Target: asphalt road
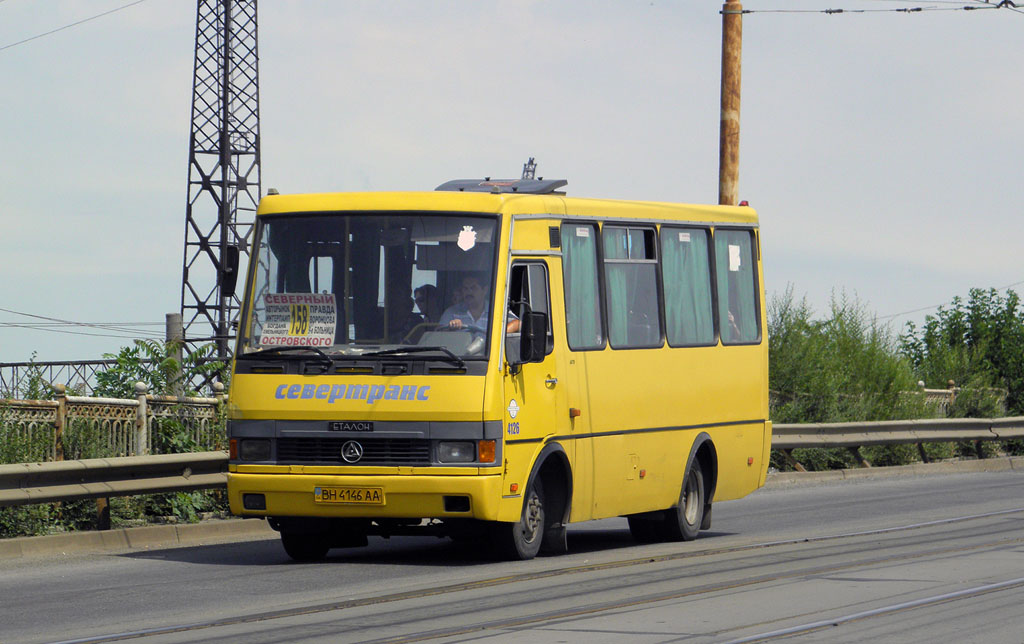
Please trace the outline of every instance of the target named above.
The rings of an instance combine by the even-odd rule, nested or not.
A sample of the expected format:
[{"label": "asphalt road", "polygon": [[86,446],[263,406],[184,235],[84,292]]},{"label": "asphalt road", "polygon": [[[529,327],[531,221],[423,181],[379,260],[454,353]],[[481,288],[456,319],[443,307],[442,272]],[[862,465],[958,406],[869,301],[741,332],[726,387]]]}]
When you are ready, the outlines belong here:
[{"label": "asphalt road", "polygon": [[198,547],[0,561],[0,642],[115,641],[116,634],[143,642],[534,642],[698,642],[767,641],[776,638],[804,642],[1024,642],[1024,472],[1009,471],[857,481],[762,490],[745,499],[715,505],[713,528],[693,542],[635,546],[623,520],[600,521],[571,527],[569,555],[515,563],[492,563],[468,546],[432,538],[372,539],[368,549],[334,550],[326,563],[292,564],[276,540],[267,539]]}]

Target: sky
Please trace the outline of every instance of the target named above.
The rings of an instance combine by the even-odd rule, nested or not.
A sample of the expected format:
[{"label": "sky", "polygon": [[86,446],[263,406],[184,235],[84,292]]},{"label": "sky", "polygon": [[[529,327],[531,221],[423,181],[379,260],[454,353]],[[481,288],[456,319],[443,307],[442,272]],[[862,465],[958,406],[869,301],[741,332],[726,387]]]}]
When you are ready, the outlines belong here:
[{"label": "sky", "polygon": [[[536,157],[539,176],[567,179],[571,196],[705,203],[717,201],[722,1],[706,0],[431,0],[261,0],[259,7],[261,185],[284,193],[379,190],[430,190],[450,178],[517,177],[528,157]],[[854,299],[897,332],[973,288],[1024,288],[1024,195],[1019,182],[1024,153],[1023,9],[959,10],[964,6],[985,7],[981,0],[746,0],[744,17],[739,192],[760,214],[766,290],[771,298],[790,292],[825,317],[834,298]],[[0,0],[0,362],[96,360],[142,337],[163,338],[165,315],[180,310],[196,3],[182,0]],[[63,325],[29,316],[122,326],[122,331]],[[26,42],[22,41],[110,11],[105,15]],[[943,9],[912,13],[891,10],[911,7]],[[824,14],[837,7],[869,13]]]}]

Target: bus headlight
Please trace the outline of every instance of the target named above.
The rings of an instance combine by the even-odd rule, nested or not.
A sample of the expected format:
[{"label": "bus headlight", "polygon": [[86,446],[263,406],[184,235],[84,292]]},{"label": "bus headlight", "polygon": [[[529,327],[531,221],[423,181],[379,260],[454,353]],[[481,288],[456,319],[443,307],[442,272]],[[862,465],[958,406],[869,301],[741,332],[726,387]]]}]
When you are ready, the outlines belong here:
[{"label": "bus headlight", "polygon": [[239,454],[241,460],[254,461],[266,461],[271,459],[271,445],[269,439],[240,439]]},{"label": "bus headlight", "polygon": [[476,444],[472,441],[442,441],[438,443],[438,450],[437,454],[439,462],[446,463],[467,463],[476,461]]}]

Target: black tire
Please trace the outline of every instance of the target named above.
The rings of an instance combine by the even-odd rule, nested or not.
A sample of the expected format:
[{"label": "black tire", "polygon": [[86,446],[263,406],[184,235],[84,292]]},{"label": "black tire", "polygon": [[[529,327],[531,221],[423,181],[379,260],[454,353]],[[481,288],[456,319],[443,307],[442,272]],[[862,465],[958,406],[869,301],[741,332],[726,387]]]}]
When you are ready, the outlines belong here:
[{"label": "black tire", "polygon": [[281,532],[282,544],[286,552],[293,560],[301,562],[322,561],[331,547],[325,535],[288,532]]},{"label": "black tire", "polygon": [[694,459],[684,480],[680,503],[676,506],[667,510],[661,528],[663,538],[668,541],[687,541],[694,540],[698,535],[703,519],[705,504],[705,489],[703,473],[699,460]]},{"label": "black tire", "polygon": [[507,560],[532,560],[540,550],[546,525],[545,509],[543,488],[538,477],[525,494],[522,513],[519,521],[512,523],[502,522],[494,523],[491,527],[491,542],[495,553],[499,558]]},{"label": "black tire", "polygon": [[634,540],[640,543],[653,543],[659,541],[661,538],[659,522],[651,519],[629,516],[627,518],[630,532]]}]

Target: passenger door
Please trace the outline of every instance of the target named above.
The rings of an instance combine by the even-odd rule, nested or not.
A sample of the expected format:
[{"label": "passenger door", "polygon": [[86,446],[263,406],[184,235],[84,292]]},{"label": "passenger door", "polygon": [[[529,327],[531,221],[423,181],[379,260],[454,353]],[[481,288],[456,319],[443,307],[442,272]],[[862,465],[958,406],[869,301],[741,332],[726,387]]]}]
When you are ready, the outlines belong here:
[{"label": "passenger door", "polygon": [[[517,260],[511,266],[507,306],[511,314],[506,318],[504,386],[505,417],[504,421],[505,469],[504,494],[514,496],[524,494],[532,462],[547,436],[569,436],[570,420],[567,399],[567,384],[563,379],[565,352],[554,350],[548,264],[541,260]],[[519,355],[520,341],[517,321],[529,311],[547,313],[548,323],[545,356],[541,362],[515,365],[515,357]],[[570,465],[573,461],[572,441],[563,441]]]}]

